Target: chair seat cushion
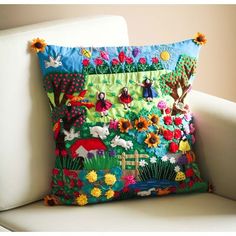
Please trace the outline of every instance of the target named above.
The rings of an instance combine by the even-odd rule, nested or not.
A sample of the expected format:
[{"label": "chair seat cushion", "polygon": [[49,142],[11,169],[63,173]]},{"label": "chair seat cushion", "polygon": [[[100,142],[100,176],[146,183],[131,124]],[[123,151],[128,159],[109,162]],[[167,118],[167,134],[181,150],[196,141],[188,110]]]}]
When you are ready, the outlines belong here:
[{"label": "chair seat cushion", "polygon": [[236,231],[236,206],[235,201],[231,200],[209,193],[181,195],[175,196],[171,195],[164,197],[122,201],[115,201],[108,204],[103,203],[90,205],[86,207],[80,208],[73,206],[46,207],[41,201],[22,207],[0,213],[0,224],[9,229],[16,231]]}]

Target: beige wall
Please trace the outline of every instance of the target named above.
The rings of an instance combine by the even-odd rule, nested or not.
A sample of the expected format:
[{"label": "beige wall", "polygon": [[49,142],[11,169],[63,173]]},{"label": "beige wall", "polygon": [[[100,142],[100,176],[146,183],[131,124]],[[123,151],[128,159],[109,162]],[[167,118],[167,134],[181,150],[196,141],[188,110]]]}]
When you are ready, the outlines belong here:
[{"label": "beige wall", "polygon": [[[198,77],[195,82],[194,89],[206,92],[236,102],[236,79],[233,72],[236,67],[236,45],[235,41],[236,35],[236,5],[135,5],[41,5],[37,6],[23,5],[20,6],[16,5],[0,5],[0,29],[4,29],[27,24],[56,19],[99,14],[115,14],[124,16],[127,21],[129,30],[130,44],[140,45],[173,42],[192,37],[196,31],[204,32],[207,36],[209,43],[202,49],[198,69]],[[107,33],[110,33],[108,28]]]}]

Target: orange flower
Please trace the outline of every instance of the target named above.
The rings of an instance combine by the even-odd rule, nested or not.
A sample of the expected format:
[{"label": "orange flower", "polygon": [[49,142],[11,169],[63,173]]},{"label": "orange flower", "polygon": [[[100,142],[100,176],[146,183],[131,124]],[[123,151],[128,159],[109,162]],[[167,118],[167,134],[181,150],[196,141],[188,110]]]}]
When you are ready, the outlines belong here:
[{"label": "orange flower", "polygon": [[152,132],[152,133],[147,134],[147,137],[144,142],[148,145],[149,148],[157,147],[160,142],[160,137],[156,134]]},{"label": "orange flower", "polygon": [[132,125],[130,121],[126,119],[122,118],[121,118],[118,123],[118,126],[120,130],[120,132],[125,133],[123,132],[127,133],[130,128],[131,130],[132,126]]},{"label": "orange flower", "polygon": [[152,124],[153,125],[157,126],[159,123],[160,119],[158,115],[154,114],[150,115],[148,117]]},{"label": "orange flower", "polygon": [[207,40],[204,34],[197,32],[199,33],[196,33],[194,40],[195,43],[199,45],[205,45],[207,42]]},{"label": "orange flower", "polygon": [[52,195],[46,195],[48,196],[44,197],[44,204],[48,206],[52,206],[60,204],[59,203],[59,202],[56,196]]},{"label": "orange flower", "polygon": [[45,40],[37,38],[35,39],[33,39],[31,43],[31,49],[37,53],[39,52],[43,52],[44,51],[47,44],[46,44]]},{"label": "orange flower", "polygon": [[142,117],[138,118],[140,119],[135,120],[135,125],[136,129],[140,132],[147,130],[149,125],[151,124],[144,118]]}]

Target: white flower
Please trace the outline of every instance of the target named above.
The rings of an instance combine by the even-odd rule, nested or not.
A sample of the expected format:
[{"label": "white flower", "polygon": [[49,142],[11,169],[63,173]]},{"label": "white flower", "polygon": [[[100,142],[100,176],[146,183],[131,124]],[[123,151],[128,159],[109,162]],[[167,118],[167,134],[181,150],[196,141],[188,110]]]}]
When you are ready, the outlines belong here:
[{"label": "white flower", "polygon": [[192,115],[190,113],[186,113],[184,116],[184,117],[186,121],[190,121],[192,119]]},{"label": "white flower", "polygon": [[170,163],[174,164],[176,161],[174,157],[172,157],[169,159]]},{"label": "white flower", "polygon": [[178,166],[177,166],[174,168],[175,172],[179,172],[180,171],[180,167]]},{"label": "white flower", "polygon": [[157,159],[154,155],[153,157],[150,158],[150,162],[152,163],[156,163]]},{"label": "white flower", "polygon": [[147,163],[145,160],[141,160],[139,163],[140,166],[143,167],[148,164]]},{"label": "white flower", "polygon": [[188,124],[184,126],[185,133],[188,134],[190,133],[190,129]]},{"label": "white flower", "polygon": [[168,159],[168,156],[164,156],[160,159],[164,162],[168,161],[169,157]]}]

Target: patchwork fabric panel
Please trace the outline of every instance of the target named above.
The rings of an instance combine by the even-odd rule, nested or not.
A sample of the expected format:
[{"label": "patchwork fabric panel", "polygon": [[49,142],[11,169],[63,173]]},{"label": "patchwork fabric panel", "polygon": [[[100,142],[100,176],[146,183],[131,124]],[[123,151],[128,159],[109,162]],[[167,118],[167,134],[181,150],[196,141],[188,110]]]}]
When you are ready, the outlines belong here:
[{"label": "patchwork fabric panel", "polygon": [[130,198],[134,198],[191,192],[203,192],[208,190],[208,184],[201,179],[195,155],[192,148],[195,141],[195,129],[193,116],[188,105],[184,100],[191,89],[196,71],[196,65],[200,47],[206,42],[205,36],[199,33],[195,38],[172,44],[135,47],[131,46],[117,47],[99,47],[75,48],[47,45],[43,40],[35,39],[31,46],[38,54],[40,64],[43,76],[43,85],[47,94],[51,110],[52,128],[56,145],[55,150],[56,162],[52,173],[51,194],[45,197],[46,205],[71,204],[80,206],[93,203]]}]

